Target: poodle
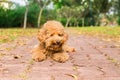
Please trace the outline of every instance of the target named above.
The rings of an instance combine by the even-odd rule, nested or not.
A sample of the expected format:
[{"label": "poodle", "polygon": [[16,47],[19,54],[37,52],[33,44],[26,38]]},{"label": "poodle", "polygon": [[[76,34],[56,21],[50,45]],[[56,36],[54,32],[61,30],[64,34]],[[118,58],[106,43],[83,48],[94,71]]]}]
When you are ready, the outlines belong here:
[{"label": "poodle", "polygon": [[58,62],[64,62],[68,60],[69,58],[69,57],[68,53],[70,52],[74,52],[75,50],[75,49],[66,45],[66,41],[68,40],[68,34],[64,31],[64,27],[63,26],[60,22],[53,20],[51,21],[47,21],[43,26],[38,32],[38,39],[40,43],[35,47],[34,48],[32,51],[32,59],[36,61],[42,61],[48,58],[49,57]]}]

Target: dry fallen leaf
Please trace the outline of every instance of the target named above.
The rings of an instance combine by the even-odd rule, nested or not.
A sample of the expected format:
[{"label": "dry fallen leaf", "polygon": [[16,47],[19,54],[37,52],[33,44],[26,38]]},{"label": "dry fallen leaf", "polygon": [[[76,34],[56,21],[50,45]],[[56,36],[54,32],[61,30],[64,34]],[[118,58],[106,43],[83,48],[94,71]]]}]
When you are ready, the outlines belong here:
[{"label": "dry fallen leaf", "polygon": [[107,48],[107,45],[102,45],[104,46],[99,46],[99,48]]},{"label": "dry fallen leaf", "polygon": [[101,39],[104,41],[108,41],[108,42],[112,40],[110,39],[103,39],[105,38]]},{"label": "dry fallen leaf", "polygon": [[0,54],[0,58],[6,55],[7,54],[1,53]]},{"label": "dry fallen leaf", "polygon": [[120,45],[115,45],[116,48],[120,48]]},{"label": "dry fallen leaf", "polygon": [[4,73],[8,73],[8,69],[2,67],[1,69],[0,67],[0,72]]},{"label": "dry fallen leaf", "polygon": [[0,51],[3,51],[4,50],[3,46],[2,49],[0,46]]},{"label": "dry fallen leaf", "polygon": [[13,59],[18,59],[22,57],[23,56],[17,55],[12,56],[15,58]]},{"label": "dry fallen leaf", "polygon": [[73,66],[73,70],[75,70],[75,72],[78,68],[78,66]]},{"label": "dry fallen leaf", "polygon": [[72,74],[66,74],[66,75],[74,78],[74,80],[78,80],[78,77],[76,75]]},{"label": "dry fallen leaf", "polygon": [[106,54],[104,54],[104,56],[109,56]]},{"label": "dry fallen leaf", "polygon": [[51,80],[55,80],[55,78],[52,74],[51,76]]},{"label": "dry fallen leaf", "polygon": [[5,51],[3,50],[10,51],[15,48],[13,47],[6,47],[8,48],[4,47],[0,47],[0,51]]},{"label": "dry fallen leaf", "polygon": [[26,45],[26,43],[28,40],[27,39],[23,40],[20,39],[16,41],[16,42],[18,46],[22,46]]},{"label": "dry fallen leaf", "polygon": [[108,57],[108,61],[109,60],[117,66],[120,66],[120,62],[117,62],[119,61],[111,57]]},{"label": "dry fallen leaf", "polygon": [[32,58],[30,61],[29,59],[29,64],[32,65],[34,64],[34,60]]},{"label": "dry fallen leaf", "polygon": [[13,49],[10,47],[6,48],[5,50],[9,51]]}]

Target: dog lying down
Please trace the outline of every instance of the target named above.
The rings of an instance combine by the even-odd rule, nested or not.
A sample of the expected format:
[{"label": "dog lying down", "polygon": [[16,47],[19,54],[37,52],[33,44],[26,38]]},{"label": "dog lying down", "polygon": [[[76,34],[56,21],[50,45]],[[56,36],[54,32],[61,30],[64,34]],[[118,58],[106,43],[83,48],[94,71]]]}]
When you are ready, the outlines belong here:
[{"label": "dog lying down", "polygon": [[65,33],[64,28],[62,24],[60,22],[56,21],[52,20],[54,21],[47,21],[43,26],[38,32],[38,36],[37,34],[38,39],[40,42],[32,51],[32,59],[36,61],[42,61],[46,59],[48,58],[46,57],[49,57],[58,62],[64,62],[68,60],[69,58],[69,57],[68,53],[70,52],[74,52],[75,50],[75,49],[70,47],[66,45],[66,41],[68,40],[68,35],[69,34]]}]

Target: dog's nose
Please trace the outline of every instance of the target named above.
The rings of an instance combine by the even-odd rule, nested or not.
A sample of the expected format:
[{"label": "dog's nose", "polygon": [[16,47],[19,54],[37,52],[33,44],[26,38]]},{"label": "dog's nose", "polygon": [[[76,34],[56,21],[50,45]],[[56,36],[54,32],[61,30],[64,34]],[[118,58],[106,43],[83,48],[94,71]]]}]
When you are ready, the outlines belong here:
[{"label": "dog's nose", "polygon": [[62,43],[60,41],[56,41],[57,45],[58,44]]}]

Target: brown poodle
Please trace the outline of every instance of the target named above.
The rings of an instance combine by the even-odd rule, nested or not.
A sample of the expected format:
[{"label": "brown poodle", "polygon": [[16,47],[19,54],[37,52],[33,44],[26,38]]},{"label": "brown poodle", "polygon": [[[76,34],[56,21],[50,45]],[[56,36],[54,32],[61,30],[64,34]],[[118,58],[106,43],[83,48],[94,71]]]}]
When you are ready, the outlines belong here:
[{"label": "brown poodle", "polygon": [[45,60],[48,56],[55,60],[56,61],[60,62],[64,62],[68,60],[69,58],[69,56],[67,52],[71,52],[75,51],[75,49],[67,46],[65,44],[68,38],[68,35],[65,33],[63,25],[59,22],[57,21],[48,21],[43,25],[42,29],[39,30],[38,34],[38,38],[40,42],[39,45],[36,46],[32,51],[33,55],[32,53],[32,58],[36,61],[41,61]]}]

